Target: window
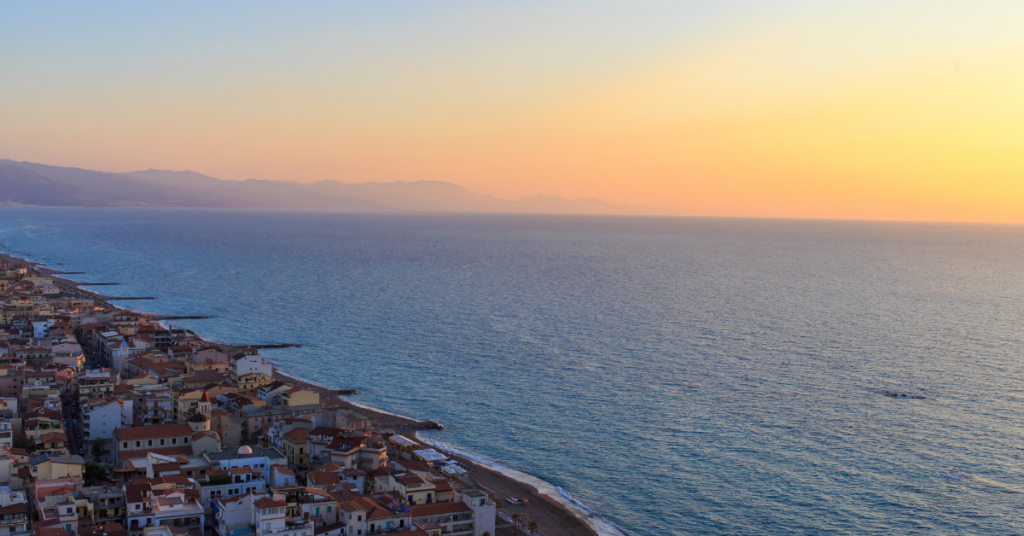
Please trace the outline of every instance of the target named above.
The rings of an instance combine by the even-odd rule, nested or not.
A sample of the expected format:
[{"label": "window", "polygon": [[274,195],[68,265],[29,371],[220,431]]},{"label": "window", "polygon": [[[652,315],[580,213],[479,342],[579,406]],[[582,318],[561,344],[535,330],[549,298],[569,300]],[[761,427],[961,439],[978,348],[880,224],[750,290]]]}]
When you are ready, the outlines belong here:
[{"label": "window", "polygon": [[332,512],[332,508],[331,506],[327,506],[327,513],[331,513]]},{"label": "window", "polygon": [[172,444],[176,444],[177,442],[177,438],[173,438],[171,439],[172,443]]},{"label": "window", "polygon": [[141,447],[141,443],[140,441],[136,441],[135,443],[135,447]]},{"label": "window", "polygon": [[128,447],[128,442],[123,442],[123,444],[122,448],[127,449]]},{"label": "window", "polygon": [[165,443],[165,439],[161,439],[160,441],[160,445],[163,446]]}]

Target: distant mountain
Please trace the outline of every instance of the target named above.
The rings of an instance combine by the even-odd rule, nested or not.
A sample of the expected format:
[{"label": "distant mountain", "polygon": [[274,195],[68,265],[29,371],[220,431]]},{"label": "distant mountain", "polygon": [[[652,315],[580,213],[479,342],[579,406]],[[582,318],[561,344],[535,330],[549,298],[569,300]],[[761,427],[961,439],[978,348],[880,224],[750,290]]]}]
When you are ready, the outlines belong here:
[{"label": "distant mountain", "polygon": [[91,201],[85,192],[76,187],[59,183],[46,176],[31,170],[0,163],[0,205],[40,205],[63,206],[79,206],[88,205]]},{"label": "distant mountain", "polygon": [[310,183],[264,180],[226,181],[189,171],[148,170],[124,173],[112,173],[5,160],[0,160],[0,166],[9,170],[0,179],[18,184],[17,196],[5,195],[8,190],[0,181],[0,203],[13,204],[84,206],[152,206],[387,211],[600,214],[656,214],[665,212],[624,204],[612,204],[585,198],[572,200],[557,196],[536,195],[515,200],[507,200],[473,192],[463,187],[446,182],[430,181],[350,184],[334,181]]}]

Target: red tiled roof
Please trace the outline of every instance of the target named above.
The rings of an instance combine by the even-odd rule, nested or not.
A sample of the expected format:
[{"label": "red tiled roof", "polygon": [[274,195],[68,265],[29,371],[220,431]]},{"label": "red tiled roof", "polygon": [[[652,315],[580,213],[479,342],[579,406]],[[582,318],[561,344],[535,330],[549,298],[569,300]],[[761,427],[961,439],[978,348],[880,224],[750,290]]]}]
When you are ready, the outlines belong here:
[{"label": "red tiled roof", "polygon": [[18,503],[10,505],[4,507],[0,507],[0,515],[8,515],[22,513],[27,514],[28,512],[27,503]]},{"label": "red tiled roof", "polygon": [[153,425],[142,427],[118,428],[114,431],[119,440],[126,441],[173,437],[192,436],[192,429],[186,424],[163,424],[161,425]]},{"label": "red tiled roof", "polygon": [[274,500],[266,499],[254,503],[255,507],[260,509],[278,507],[283,507],[287,506],[287,502],[280,500]]},{"label": "red tiled roof", "polygon": [[38,439],[39,443],[45,443],[66,442],[67,438],[65,434],[61,433],[51,433],[43,435]]},{"label": "red tiled roof", "polygon": [[307,476],[311,484],[318,485],[336,484],[342,482],[338,474],[329,472],[312,472],[307,474]]},{"label": "red tiled roof", "polygon": [[284,438],[288,439],[294,442],[302,442],[307,440],[310,430],[300,428],[296,428],[284,435]]}]

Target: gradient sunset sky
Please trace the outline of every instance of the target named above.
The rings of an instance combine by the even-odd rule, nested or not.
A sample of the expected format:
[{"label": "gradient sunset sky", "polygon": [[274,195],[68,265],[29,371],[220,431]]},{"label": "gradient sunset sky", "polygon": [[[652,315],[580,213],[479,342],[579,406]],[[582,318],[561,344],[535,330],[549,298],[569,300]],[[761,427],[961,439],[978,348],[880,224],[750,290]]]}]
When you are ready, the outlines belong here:
[{"label": "gradient sunset sky", "polygon": [[475,2],[102,3],[21,2],[0,4],[0,158],[103,170],[188,169],[224,179],[337,180],[344,182],[442,180],[507,199],[540,193],[664,207],[688,215],[963,221],[1024,223],[1024,1],[1000,1],[539,1]]}]

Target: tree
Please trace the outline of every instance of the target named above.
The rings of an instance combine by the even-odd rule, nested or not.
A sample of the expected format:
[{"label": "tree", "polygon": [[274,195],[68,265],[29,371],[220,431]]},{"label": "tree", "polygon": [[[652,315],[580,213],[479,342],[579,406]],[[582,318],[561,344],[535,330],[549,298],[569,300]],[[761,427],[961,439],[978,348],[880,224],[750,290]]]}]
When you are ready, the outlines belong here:
[{"label": "tree", "polygon": [[222,485],[231,483],[231,479],[230,475],[217,475],[211,476],[207,475],[207,485],[212,486]]},{"label": "tree", "polygon": [[104,448],[105,444],[102,438],[95,438],[91,443],[91,453],[94,459],[99,459],[103,455],[105,450]]},{"label": "tree", "polygon": [[36,450],[36,444],[34,439],[25,435],[15,436],[12,443],[14,448],[21,448],[26,450],[26,452],[31,453]]},{"label": "tree", "polygon": [[518,529],[520,516],[518,513],[514,513],[510,516],[513,522],[515,534],[518,535]]},{"label": "tree", "polygon": [[483,536],[491,536],[491,535],[490,531],[485,531],[480,535]]},{"label": "tree", "polygon": [[533,536],[535,533],[538,527],[538,523],[534,520],[531,519],[528,524],[529,529],[531,532],[531,536]]},{"label": "tree", "polygon": [[85,480],[86,485],[94,485],[107,480],[108,472],[106,467],[94,461],[90,460],[85,463],[84,482]]}]

